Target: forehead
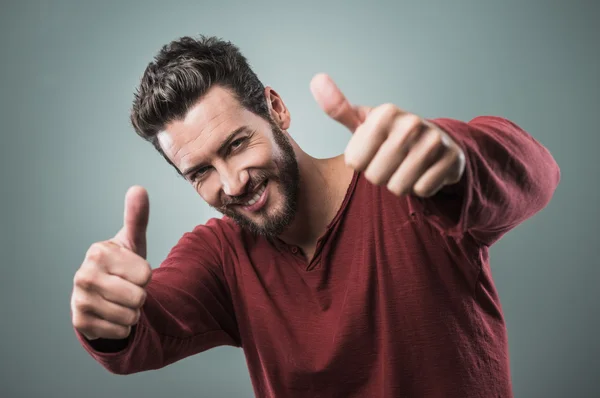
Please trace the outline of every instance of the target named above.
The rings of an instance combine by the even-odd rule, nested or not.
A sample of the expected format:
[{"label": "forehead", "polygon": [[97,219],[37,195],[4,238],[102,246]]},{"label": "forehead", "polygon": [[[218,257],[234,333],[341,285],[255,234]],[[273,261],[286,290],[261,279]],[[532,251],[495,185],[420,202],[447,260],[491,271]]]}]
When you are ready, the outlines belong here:
[{"label": "forehead", "polygon": [[215,86],[210,89],[198,102],[191,107],[183,119],[173,121],[167,124],[164,130],[158,134],[158,140],[165,154],[182,170],[192,165],[200,159],[204,159],[214,151],[228,134],[242,126],[256,123],[257,116],[243,107],[230,91],[219,86]]}]

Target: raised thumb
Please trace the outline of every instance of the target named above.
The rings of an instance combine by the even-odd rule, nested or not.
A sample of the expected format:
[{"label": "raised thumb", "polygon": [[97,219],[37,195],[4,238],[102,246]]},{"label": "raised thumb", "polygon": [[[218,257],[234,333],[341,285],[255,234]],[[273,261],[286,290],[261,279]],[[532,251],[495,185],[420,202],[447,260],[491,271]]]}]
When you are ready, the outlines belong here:
[{"label": "raised thumb", "polygon": [[329,75],[323,73],[319,73],[312,78],[310,85],[311,91],[316,101],[323,111],[333,119],[342,124],[353,132],[363,123],[364,118],[357,108],[351,104]]},{"label": "raised thumb", "polygon": [[149,217],[149,200],[147,192],[142,186],[131,186],[126,193],[125,201],[124,220],[122,228],[113,239],[114,242],[134,252],[145,259],[147,252],[146,237],[146,233]]}]

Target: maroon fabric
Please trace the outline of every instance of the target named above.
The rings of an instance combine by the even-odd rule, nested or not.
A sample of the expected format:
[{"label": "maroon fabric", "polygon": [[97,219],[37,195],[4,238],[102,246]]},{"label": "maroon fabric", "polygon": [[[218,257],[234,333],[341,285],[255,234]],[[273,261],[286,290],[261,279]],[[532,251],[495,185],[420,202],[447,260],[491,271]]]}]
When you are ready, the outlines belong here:
[{"label": "maroon fabric", "polygon": [[462,181],[425,200],[413,196],[395,197],[383,187],[374,186],[356,172],[340,210],[318,242],[317,252],[309,265],[299,249],[248,234],[228,219],[212,219],[183,236],[158,269],[154,269],[142,317],[127,343],[116,352],[100,352],[77,334],[85,349],[110,372],[124,374],[156,369],[221,344],[243,347],[257,397],[512,397],[506,329],[499,298],[492,279],[487,249],[505,233],[547,205],[560,179],[560,170],[549,152],[528,134],[509,121],[495,117],[479,117],[468,123],[450,119],[431,119],[463,147],[468,160]]}]

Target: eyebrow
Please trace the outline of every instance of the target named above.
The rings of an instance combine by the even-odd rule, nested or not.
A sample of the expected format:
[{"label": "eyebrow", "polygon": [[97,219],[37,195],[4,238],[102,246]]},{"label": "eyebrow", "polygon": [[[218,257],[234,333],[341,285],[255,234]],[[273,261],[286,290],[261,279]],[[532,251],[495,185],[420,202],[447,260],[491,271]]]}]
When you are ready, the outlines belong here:
[{"label": "eyebrow", "polygon": [[[238,134],[249,129],[246,125],[240,127],[228,134],[228,135],[222,142],[219,146],[217,150],[217,154],[221,157],[230,144]],[[189,168],[182,173],[183,176],[186,177],[190,174],[200,169],[205,166],[202,162]]]}]

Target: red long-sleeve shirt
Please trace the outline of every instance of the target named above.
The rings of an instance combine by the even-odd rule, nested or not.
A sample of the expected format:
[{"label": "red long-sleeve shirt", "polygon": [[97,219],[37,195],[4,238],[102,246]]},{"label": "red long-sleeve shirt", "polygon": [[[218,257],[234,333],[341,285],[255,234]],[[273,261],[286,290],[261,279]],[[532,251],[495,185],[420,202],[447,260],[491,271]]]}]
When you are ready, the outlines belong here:
[{"label": "red long-sleeve shirt", "polygon": [[560,171],[549,151],[512,122],[496,117],[478,117],[468,123],[450,119],[432,119],[465,150],[467,164],[462,180],[427,200],[413,196],[396,197],[385,188],[370,184],[360,173],[356,173],[336,216],[318,242],[313,260],[308,264],[298,248],[251,235],[227,219],[212,219],[183,236],[159,268],[154,269],[141,319],[123,347],[99,351],[99,341],[93,346],[77,333],[84,348],[110,372],[124,374],[159,368],[220,344],[243,347],[256,396],[267,397],[512,397],[506,330],[499,298],[491,274],[487,249],[505,233],[547,205],[560,179]]}]

